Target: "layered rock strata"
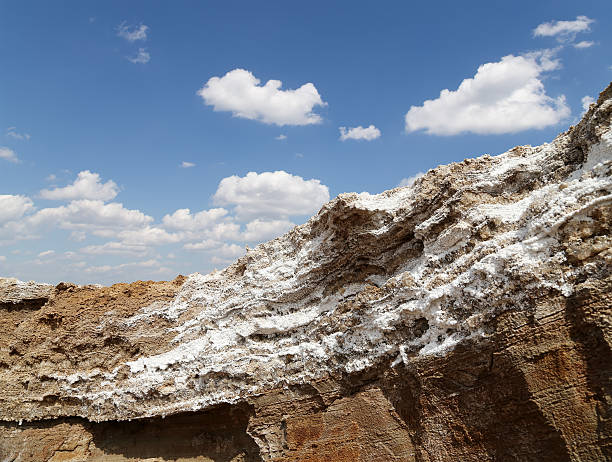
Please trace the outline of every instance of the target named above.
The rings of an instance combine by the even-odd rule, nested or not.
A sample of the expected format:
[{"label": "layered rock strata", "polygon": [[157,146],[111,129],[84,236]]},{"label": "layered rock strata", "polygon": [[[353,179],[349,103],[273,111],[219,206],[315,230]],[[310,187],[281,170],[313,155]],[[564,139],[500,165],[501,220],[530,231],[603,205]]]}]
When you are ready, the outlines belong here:
[{"label": "layered rock strata", "polygon": [[0,279],[0,461],[106,460],[307,461],[469,461],[498,460],[543,461],[596,461],[612,459],[611,251],[612,195],[612,87],[608,87],[579,123],[547,145],[518,147],[498,156],[485,156],[433,169],[410,186],[378,194],[344,194],[329,202],[312,219],[281,237],[252,249],[228,268],[207,275],[195,274],[168,282],[139,282],[108,287],[61,284],[55,287]]}]

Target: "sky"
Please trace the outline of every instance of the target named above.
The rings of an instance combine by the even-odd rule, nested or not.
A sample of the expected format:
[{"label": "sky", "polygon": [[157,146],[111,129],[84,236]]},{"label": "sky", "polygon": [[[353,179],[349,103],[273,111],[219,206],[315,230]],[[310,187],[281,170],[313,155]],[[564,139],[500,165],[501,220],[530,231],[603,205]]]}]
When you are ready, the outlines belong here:
[{"label": "sky", "polygon": [[257,244],[279,236],[316,213],[324,203],[342,192],[379,192],[408,184],[432,167],[488,153],[497,155],[515,146],[547,142],[579,120],[586,107],[612,81],[612,9],[609,1],[422,2],[152,1],[0,1],[0,184],[0,276],[54,283],[65,281],[108,284],[123,281],[172,279],[177,275],[223,268]]}]

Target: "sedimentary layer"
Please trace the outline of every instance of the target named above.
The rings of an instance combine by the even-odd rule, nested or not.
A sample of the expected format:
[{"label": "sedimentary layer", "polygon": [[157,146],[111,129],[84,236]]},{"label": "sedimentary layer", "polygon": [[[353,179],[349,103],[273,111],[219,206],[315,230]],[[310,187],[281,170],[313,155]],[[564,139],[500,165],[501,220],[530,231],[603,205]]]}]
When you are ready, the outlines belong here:
[{"label": "sedimentary layer", "polygon": [[377,194],[342,194],[324,206],[318,214],[280,238],[258,246],[224,270],[205,275],[194,274],[167,282],[139,282],[108,287],[35,284],[0,278],[0,460],[74,460],[357,461],[608,460],[612,457],[611,384],[611,312],[612,130],[612,87],[608,87],[577,125],[542,147],[520,146],[498,156],[484,156],[432,169],[412,185]]}]

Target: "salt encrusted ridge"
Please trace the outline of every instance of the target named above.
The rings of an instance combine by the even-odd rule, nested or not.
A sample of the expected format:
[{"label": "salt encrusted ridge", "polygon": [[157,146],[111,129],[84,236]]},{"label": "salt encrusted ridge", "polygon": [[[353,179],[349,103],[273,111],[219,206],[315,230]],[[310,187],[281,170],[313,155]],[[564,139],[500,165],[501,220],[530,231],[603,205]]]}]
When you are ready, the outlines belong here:
[{"label": "salt encrusted ridge", "polygon": [[15,278],[0,278],[0,303],[10,303],[15,304],[29,300],[48,299],[52,292],[54,287],[49,284],[39,283],[32,281],[27,282],[21,281]]},{"label": "salt encrusted ridge", "polygon": [[[588,222],[593,208],[612,202],[612,133],[610,129],[610,90],[589,111],[580,125],[558,136],[553,142],[536,147],[521,146],[495,157],[488,155],[433,169],[412,185],[377,194],[342,194],[324,206],[316,216],[281,237],[249,250],[246,255],[224,270],[205,275],[190,274],[171,303],[151,303],[131,317],[118,321],[127,336],[137,338],[146,326],[162,319],[171,324],[165,331],[171,335],[158,354],[134,357],[110,370],[81,370],[52,376],[62,396],[76,399],[82,404],[71,411],[91,420],[134,418],[202,409],[223,402],[236,402],[278,387],[312,382],[334,374],[351,374],[377,366],[400,367],[427,355],[444,355],[460,342],[487,338],[490,322],[504,310],[527,308],[530,291],[567,298],[574,292],[574,272],[561,264],[565,257],[559,236],[560,229],[570,221]],[[39,417],[47,415],[41,406]]]}]

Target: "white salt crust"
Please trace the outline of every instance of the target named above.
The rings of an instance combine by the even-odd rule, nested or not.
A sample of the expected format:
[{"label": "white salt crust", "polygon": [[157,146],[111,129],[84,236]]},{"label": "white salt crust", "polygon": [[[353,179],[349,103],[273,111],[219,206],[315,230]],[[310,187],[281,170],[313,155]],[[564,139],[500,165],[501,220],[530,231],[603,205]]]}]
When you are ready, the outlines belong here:
[{"label": "white salt crust", "polygon": [[[325,230],[313,238],[309,235],[318,217],[279,238],[250,250],[243,259],[244,274],[234,277],[235,267],[206,275],[190,274],[172,303],[155,302],[124,322],[125,330],[140,329],[160,317],[170,321],[173,338],[166,353],[140,357],[108,372],[97,370],[80,372],[67,376],[55,375],[65,393],[87,402],[83,414],[96,421],[96,409],[112,404],[119,412],[137,408],[151,390],[168,398],[161,404],[143,407],[139,417],[200,409],[222,402],[234,402],[276,387],[309,382],[335,372],[358,372],[386,360],[398,367],[415,356],[444,355],[460,342],[485,336],[484,322],[507,305],[520,306],[521,300],[504,300],[505,294],[544,288],[569,296],[573,289],[558,264],[563,258],[555,232],[570,219],[589,220],[588,213],[593,207],[612,201],[612,134],[609,130],[591,150],[583,167],[559,183],[549,183],[521,197],[507,196],[505,201],[476,204],[451,227],[430,239],[434,227],[445,220],[450,211],[441,209],[415,227],[414,236],[423,240],[422,255],[408,260],[390,276],[372,275],[364,283],[347,283],[341,290],[327,295],[312,275],[334,256],[325,252],[334,230]],[[537,176],[568,142],[563,134],[555,142],[535,148],[528,147],[490,158],[491,169],[474,175],[472,189],[486,191],[516,171]],[[385,214],[392,219],[368,232],[380,239],[409,211],[421,183],[376,195],[350,194],[339,197],[352,209]],[[378,286],[380,296],[369,296],[357,319],[351,312],[340,312],[339,308],[372,285]],[[474,243],[474,235],[486,223],[495,223],[502,232]],[[412,339],[399,334],[419,320],[427,320],[426,330]],[[118,379],[119,369],[129,368],[128,378]],[[516,289],[517,281],[527,281],[528,286]],[[458,251],[458,258],[446,259]],[[352,319],[350,327],[341,327]],[[470,239],[474,245],[467,251]]]}]

